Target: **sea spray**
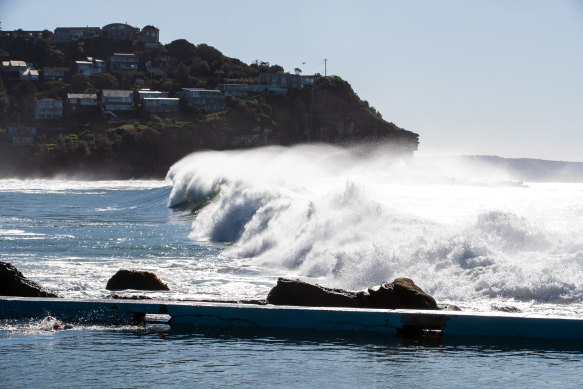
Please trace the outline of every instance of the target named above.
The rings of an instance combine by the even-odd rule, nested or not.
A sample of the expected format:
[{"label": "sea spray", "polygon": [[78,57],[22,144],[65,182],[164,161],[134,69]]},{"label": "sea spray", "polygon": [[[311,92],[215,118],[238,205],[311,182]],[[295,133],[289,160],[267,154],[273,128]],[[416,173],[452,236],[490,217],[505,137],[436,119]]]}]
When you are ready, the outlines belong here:
[{"label": "sea spray", "polygon": [[230,246],[223,252],[222,256],[292,276],[302,277],[330,286],[359,289],[398,277],[409,277],[439,299],[470,305],[479,300],[487,304],[499,300],[567,303],[583,298],[583,275],[580,269],[583,259],[583,207],[580,200],[581,186],[573,185],[560,187],[542,184],[526,186],[504,185],[514,178],[492,167],[475,170],[438,160],[433,163],[429,160],[398,161],[378,155],[370,158],[356,157],[346,150],[330,146],[302,146],[289,148],[279,147],[240,151],[196,153],[172,167],[168,177],[174,182],[169,205],[192,201],[220,190],[220,195],[196,214],[191,235],[192,239],[228,242]]}]

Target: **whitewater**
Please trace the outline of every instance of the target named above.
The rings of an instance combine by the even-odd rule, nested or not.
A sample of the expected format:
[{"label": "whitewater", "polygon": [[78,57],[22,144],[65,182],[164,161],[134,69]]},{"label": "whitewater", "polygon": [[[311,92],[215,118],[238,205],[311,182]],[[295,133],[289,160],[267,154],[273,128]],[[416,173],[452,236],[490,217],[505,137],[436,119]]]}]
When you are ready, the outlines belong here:
[{"label": "whitewater", "polygon": [[317,146],[275,147],[237,151],[209,151],[192,154],[172,166],[165,181],[0,180],[0,260],[11,262],[28,277],[66,297],[106,297],[111,293],[104,289],[108,278],[121,268],[152,270],[171,286],[170,292],[155,292],[151,296],[168,299],[235,299],[264,298],[279,277],[298,278],[326,286],[360,290],[399,277],[409,277],[442,304],[455,304],[467,311],[515,310],[576,316],[583,314],[583,183],[522,183],[507,172],[488,166],[473,167],[451,160],[432,158],[389,158],[380,148],[351,150],[328,146]]}]

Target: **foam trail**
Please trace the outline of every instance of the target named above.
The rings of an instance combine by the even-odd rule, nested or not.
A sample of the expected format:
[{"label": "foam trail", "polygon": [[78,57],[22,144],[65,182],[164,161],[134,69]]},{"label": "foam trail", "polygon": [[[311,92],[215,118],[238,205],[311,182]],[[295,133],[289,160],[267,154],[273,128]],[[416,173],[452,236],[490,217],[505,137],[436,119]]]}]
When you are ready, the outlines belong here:
[{"label": "foam trail", "polygon": [[493,168],[478,172],[441,161],[397,161],[381,156],[357,158],[348,151],[330,146],[303,146],[291,148],[276,147],[243,151],[196,153],[176,164],[168,174],[174,185],[169,203],[171,205],[209,195],[220,188],[220,196],[200,211],[193,223],[192,239],[232,242],[225,255],[287,275],[308,278],[330,286],[359,289],[397,277],[410,277],[426,290],[442,300],[492,304],[498,299],[542,302],[571,302],[583,297],[583,203],[581,199],[582,185],[539,184],[527,187],[494,185],[508,182],[512,177]]}]

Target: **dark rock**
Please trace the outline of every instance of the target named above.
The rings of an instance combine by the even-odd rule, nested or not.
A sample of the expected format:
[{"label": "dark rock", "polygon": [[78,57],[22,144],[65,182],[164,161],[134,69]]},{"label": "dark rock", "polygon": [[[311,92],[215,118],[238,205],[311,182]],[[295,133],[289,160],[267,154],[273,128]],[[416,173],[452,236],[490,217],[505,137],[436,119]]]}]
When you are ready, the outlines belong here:
[{"label": "dark rock", "polygon": [[511,313],[521,313],[522,311],[518,308],[514,306],[503,306],[493,305],[490,307],[494,310],[502,312]]},{"label": "dark rock", "polygon": [[143,295],[139,295],[125,296],[116,294],[112,294],[109,298],[116,299],[137,300],[152,299],[151,297]]},{"label": "dark rock", "polygon": [[434,310],[438,308],[434,299],[424,292],[409,279],[400,277],[391,283],[384,283],[376,288],[372,288],[367,292],[357,292],[328,288],[295,280],[279,278],[277,284],[269,293],[267,297],[267,302],[276,305],[286,305],[328,307],[372,308],[379,309],[419,309]]},{"label": "dark rock", "polygon": [[40,285],[24,277],[22,273],[17,270],[12,264],[0,261],[0,295],[7,296],[32,297],[59,297],[59,296],[42,288]]},{"label": "dark rock", "polygon": [[358,293],[337,289],[327,288],[317,285],[306,283],[299,280],[292,280],[279,278],[275,287],[271,289],[267,297],[267,302],[271,304],[278,305],[312,306],[325,307],[362,307],[361,299],[358,297]]},{"label": "dark rock", "polygon": [[437,310],[438,308],[435,299],[419,288],[411,279],[405,278],[397,278],[391,283],[384,283],[377,287],[368,289],[373,308],[400,309],[414,309]]},{"label": "dark rock", "polygon": [[438,305],[438,307],[439,310],[452,311],[461,311],[463,310],[456,305],[450,304],[445,304],[441,305],[442,304]]},{"label": "dark rock", "polygon": [[121,269],[114,276],[110,278],[106,286],[106,290],[122,290],[126,289],[145,290],[169,290],[168,285],[162,282],[154,273],[146,271],[125,270]]}]

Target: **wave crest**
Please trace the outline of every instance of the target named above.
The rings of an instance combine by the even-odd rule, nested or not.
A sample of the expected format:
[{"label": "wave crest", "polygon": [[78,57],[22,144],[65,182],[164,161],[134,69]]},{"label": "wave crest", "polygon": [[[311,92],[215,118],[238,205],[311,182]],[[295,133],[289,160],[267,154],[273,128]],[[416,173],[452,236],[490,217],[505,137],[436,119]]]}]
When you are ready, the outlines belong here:
[{"label": "wave crest", "polygon": [[[293,277],[309,278],[327,285],[358,290],[397,277],[409,277],[430,293],[443,300],[455,302],[497,298],[558,302],[571,301],[583,297],[583,273],[579,271],[583,256],[583,226],[576,221],[583,217],[580,193],[555,191],[531,187],[467,185],[468,180],[451,180],[452,168],[447,183],[436,181],[437,176],[425,164],[420,172],[414,161],[395,161],[383,158],[355,159],[349,152],[331,147],[299,147],[295,148],[272,148],[232,152],[197,153],[175,165],[169,174],[174,183],[170,203],[196,198],[220,188],[220,195],[208,206],[200,210],[193,223],[192,238],[232,242],[224,254]],[[430,182],[412,177],[429,177]],[[565,216],[573,222],[565,223]]]}]

